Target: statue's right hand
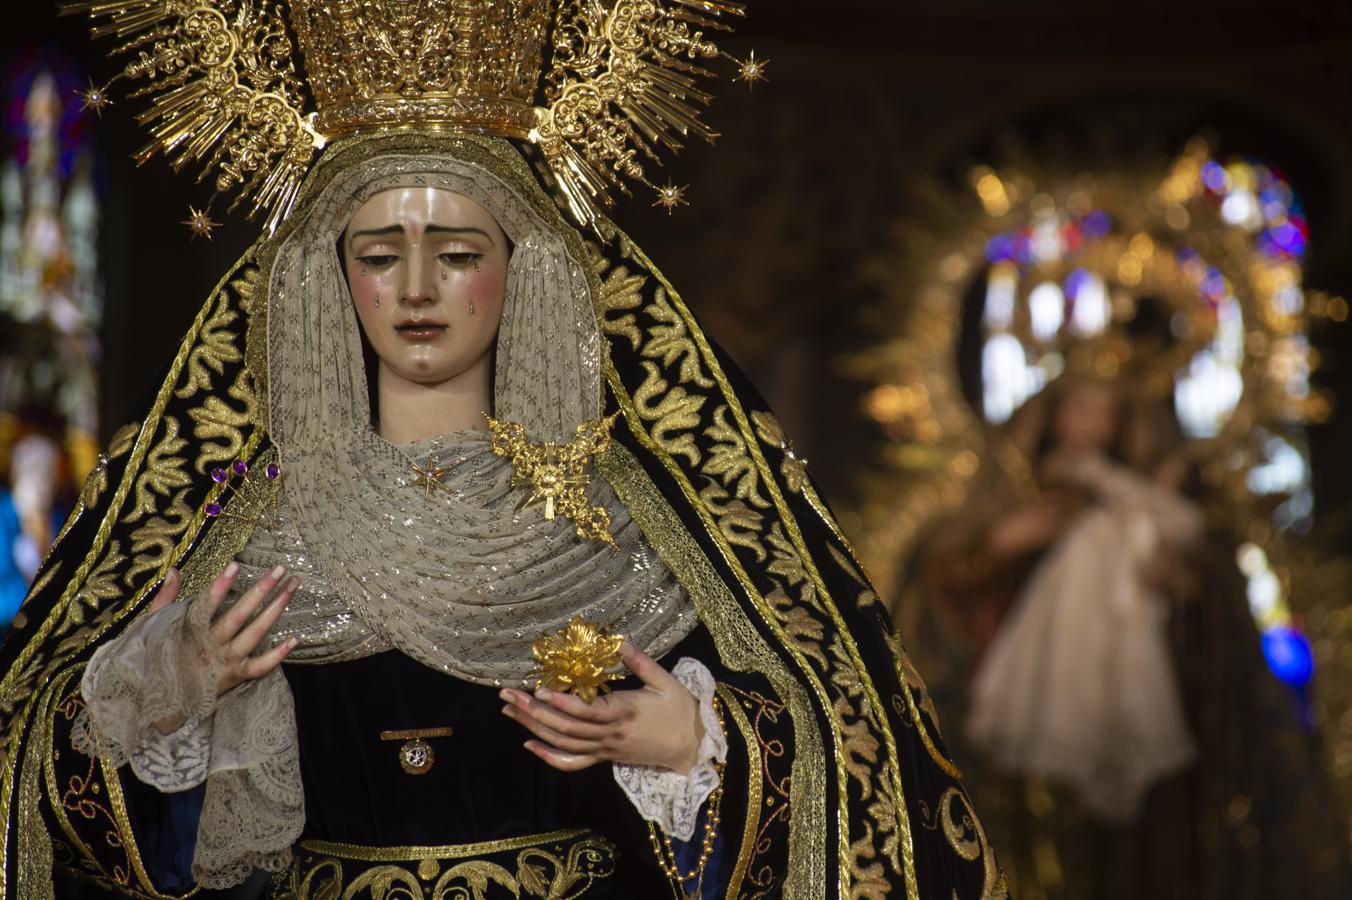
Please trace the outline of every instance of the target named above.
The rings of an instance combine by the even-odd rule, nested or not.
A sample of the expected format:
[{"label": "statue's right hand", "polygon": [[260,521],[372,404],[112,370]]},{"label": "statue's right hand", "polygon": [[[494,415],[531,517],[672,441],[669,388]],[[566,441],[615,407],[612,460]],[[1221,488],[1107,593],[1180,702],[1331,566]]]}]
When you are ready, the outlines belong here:
[{"label": "statue's right hand", "polygon": [[280,564],[261,578],[235,603],[223,613],[218,614],[239,573],[239,565],[233,561],[214,581],[207,596],[197,602],[209,602],[212,622],[210,629],[210,645],[218,671],[217,696],[221,695],[243,682],[260,678],[277,669],[298,642],[297,638],[290,638],[258,656],[252,655],[281,615],[300,583],[297,577],[286,579],[287,569]]},{"label": "statue's right hand", "polygon": [[[215,657],[212,661],[221,674],[217,682],[217,697],[245,681],[260,678],[277,668],[298,642],[294,637],[256,657],[252,655],[281,614],[300,583],[299,578],[291,577],[279,591],[278,586],[286,576],[286,568],[280,565],[263,577],[224,614],[217,615],[239,573],[239,563],[231,562],[213,581],[209,594],[196,601],[209,603],[211,621],[209,647]],[[178,569],[172,567],[151,603],[149,612],[154,613],[176,601],[180,592],[182,580]],[[261,613],[254,615],[260,606],[275,591],[275,595]]]}]

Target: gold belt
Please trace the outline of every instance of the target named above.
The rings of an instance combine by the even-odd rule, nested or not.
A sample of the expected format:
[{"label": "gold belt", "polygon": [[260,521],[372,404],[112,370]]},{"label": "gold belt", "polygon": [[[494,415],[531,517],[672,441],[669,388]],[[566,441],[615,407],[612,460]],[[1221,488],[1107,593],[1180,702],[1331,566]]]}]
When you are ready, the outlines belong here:
[{"label": "gold belt", "polygon": [[296,847],[291,868],[273,879],[270,900],[371,900],[394,897],[415,900],[449,900],[456,897],[471,900],[529,900],[559,897],[581,900],[597,895],[615,871],[618,854],[615,846],[595,831],[575,829],[472,844],[420,847],[373,847],[304,839]]}]

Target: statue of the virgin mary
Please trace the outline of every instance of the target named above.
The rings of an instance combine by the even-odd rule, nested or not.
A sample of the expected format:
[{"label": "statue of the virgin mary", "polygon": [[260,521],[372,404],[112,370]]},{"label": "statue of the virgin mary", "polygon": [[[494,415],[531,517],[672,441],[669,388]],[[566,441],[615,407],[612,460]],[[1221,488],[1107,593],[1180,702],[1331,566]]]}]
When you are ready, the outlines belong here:
[{"label": "statue of the virgin mary", "polygon": [[[208,297],[151,405],[115,436],[36,581],[0,657],[4,897],[49,898],[71,877],[123,896],[166,897],[211,887],[298,898],[442,898],[850,897],[979,898],[1004,896],[1004,879],[944,748],[930,702],[852,552],[774,417],[713,347],[669,283],[599,208],[606,189],[646,178],[639,155],[701,126],[692,107],[700,61],[718,54],[705,35],[741,7],[721,0],[543,0],[253,4],[242,0],[79,2],[135,55],[120,78],[150,80],[155,148],[215,167],[217,191],[242,190],[269,228]],[[210,234],[209,209],[192,212],[194,230]],[[108,104],[107,87],[93,87],[86,102]]]}]

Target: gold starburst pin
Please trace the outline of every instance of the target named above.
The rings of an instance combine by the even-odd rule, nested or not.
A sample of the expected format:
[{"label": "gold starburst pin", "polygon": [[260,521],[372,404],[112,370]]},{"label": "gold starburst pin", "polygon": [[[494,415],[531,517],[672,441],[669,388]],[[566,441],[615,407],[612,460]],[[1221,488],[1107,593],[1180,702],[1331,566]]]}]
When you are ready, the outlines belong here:
[{"label": "gold starburst pin", "polygon": [[220,224],[210,219],[210,209],[199,210],[189,205],[189,218],[182,223],[190,228],[194,240],[198,237],[203,237],[210,241],[212,235],[212,231]]},{"label": "gold starburst pin", "polygon": [[100,118],[104,108],[113,105],[113,102],[106,92],[106,87],[101,87],[95,84],[91,79],[89,88],[83,91],[76,92],[82,99],[81,110],[93,110]]},{"label": "gold starburst pin", "polygon": [[423,487],[428,497],[435,491],[444,491],[449,493],[451,489],[446,485],[443,479],[454,470],[454,466],[444,466],[440,467],[430,464],[425,467],[419,465],[415,462],[410,461],[410,465],[415,477],[411,484],[416,487]]},{"label": "gold starburst pin", "polygon": [[684,198],[689,186],[678,186],[670,182],[667,185],[657,188],[658,197],[652,205],[656,207],[660,206],[666,209],[669,216],[677,206],[689,206],[689,202]]},{"label": "gold starburst pin", "polygon": [[532,654],[537,664],[537,686],[560,693],[573,693],[587,703],[593,702],[599,694],[609,691],[608,682],[624,679],[625,675],[621,655],[624,636],[611,634],[603,627],[575,616],[567,626],[534,642],[532,646]]},{"label": "gold starburst pin", "polygon": [[758,59],[753,49],[746,60],[738,60],[739,71],[734,80],[745,82],[753,89],[757,82],[764,82],[768,80],[764,74],[769,64],[769,60]]}]

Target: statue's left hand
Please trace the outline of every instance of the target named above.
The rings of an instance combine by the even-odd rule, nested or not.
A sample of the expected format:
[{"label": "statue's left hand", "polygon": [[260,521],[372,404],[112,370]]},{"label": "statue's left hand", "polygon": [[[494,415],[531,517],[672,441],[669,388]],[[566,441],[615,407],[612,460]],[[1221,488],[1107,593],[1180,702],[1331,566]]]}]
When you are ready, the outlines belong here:
[{"label": "statue's left hand", "polygon": [[697,701],[683,685],[661,665],[626,641],[621,651],[624,664],[642,681],[645,687],[606,694],[589,704],[575,696],[539,689],[534,695],[515,689],[502,689],[503,714],[527,727],[537,739],[527,741],[524,746],[552,767],[565,771],[578,771],[602,762],[664,767],[685,774],[697,764],[698,750],[704,734]]}]

